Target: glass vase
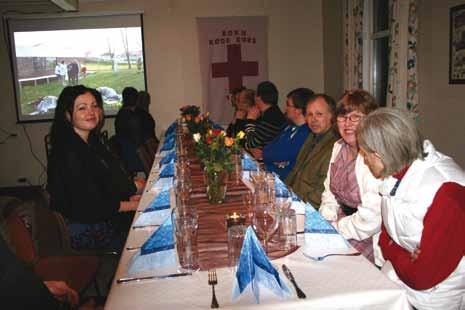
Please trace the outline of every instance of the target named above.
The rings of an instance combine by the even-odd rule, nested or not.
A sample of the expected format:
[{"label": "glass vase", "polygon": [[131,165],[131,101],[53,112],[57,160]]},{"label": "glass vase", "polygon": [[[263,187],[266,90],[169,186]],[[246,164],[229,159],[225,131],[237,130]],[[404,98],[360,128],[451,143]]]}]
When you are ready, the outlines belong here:
[{"label": "glass vase", "polygon": [[227,179],[228,175],[226,171],[216,172],[211,172],[205,171],[205,178],[207,195],[208,201],[212,204],[219,204],[224,202],[227,188]]},{"label": "glass vase", "polygon": [[231,181],[236,185],[237,185],[241,184],[242,178],[242,163],[241,154],[239,153],[233,153],[231,156],[232,163],[233,165],[233,169],[231,173]]}]

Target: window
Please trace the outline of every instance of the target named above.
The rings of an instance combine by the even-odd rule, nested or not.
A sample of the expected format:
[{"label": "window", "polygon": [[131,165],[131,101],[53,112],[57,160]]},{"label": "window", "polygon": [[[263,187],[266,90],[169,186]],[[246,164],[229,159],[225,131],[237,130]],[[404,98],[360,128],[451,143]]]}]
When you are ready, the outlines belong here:
[{"label": "window", "polygon": [[364,16],[364,44],[363,57],[364,61],[363,65],[364,79],[363,83],[365,88],[371,92],[381,106],[386,106],[386,96],[388,81],[389,57],[389,0],[375,0],[371,1],[365,1],[365,5],[364,12],[368,12]]}]

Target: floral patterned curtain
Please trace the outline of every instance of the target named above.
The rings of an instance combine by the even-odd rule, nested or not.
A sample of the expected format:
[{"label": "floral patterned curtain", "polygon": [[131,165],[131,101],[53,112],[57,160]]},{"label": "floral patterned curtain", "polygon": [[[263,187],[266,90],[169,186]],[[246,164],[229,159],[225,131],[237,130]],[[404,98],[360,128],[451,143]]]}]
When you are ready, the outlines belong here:
[{"label": "floral patterned curtain", "polygon": [[390,47],[389,70],[387,97],[387,106],[399,108],[410,112],[416,117],[418,113],[417,78],[417,53],[416,48],[418,27],[417,10],[417,0],[390,0]]},{"label": "floral patterned curtain", "polygon": [[344,88],[347,89],[363,88],[363,18],[364,0],[345,0],[344,3]]}]

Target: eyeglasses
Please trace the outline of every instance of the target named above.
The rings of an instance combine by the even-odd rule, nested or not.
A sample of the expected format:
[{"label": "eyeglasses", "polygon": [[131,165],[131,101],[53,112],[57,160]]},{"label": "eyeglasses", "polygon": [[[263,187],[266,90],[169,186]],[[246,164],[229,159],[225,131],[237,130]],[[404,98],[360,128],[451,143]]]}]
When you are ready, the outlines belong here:
[{"label": "eyeglasses", "polygon": [[354,114],[350,115],[338,115],[337,117],[337,121],[340,122],[346,122],[347,119],[351,121],[352,123],[356,123],[360,121],[361,120],[363,116],[358,114]]}]

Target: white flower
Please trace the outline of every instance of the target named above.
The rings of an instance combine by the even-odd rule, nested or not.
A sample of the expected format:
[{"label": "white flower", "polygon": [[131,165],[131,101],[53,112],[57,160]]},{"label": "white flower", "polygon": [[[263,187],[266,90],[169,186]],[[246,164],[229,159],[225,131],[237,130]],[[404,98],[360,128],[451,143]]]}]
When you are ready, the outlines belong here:
[{"label": "white flower", "polygon": [[195,133],[193,136],[193,138],[195,142],[199,142],[201,138],[201,137],[200,133]]}]

